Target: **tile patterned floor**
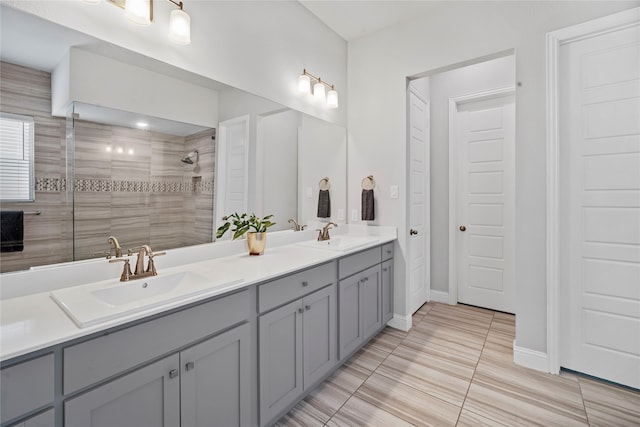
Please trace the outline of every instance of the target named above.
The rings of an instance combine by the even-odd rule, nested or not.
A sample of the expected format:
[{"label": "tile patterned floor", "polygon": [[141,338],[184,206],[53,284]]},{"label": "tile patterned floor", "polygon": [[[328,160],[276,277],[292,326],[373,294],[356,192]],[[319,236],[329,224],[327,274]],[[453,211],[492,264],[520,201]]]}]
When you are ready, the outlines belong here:
[{"label": "tile patterned floor", "polygon": [[570,373],[551,375],[516,366],[513,362],[512,344],[515,334],[515,318],[511,315],[462,305],[452,306],[431,302],[424,305],[413,317],[413,328],[408,333],[389,328],[385,329],[321,385],[280,420],[275,426],[337,427],[350,426],[469,426],[640,426],[640,393],[613,386]]}]

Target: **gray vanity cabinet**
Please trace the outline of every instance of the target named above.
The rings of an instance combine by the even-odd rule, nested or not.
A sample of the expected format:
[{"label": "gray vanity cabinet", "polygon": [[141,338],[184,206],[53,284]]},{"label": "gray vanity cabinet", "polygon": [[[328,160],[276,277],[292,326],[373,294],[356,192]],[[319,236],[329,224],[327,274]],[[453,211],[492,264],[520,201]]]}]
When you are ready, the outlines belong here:
[{"label": "gray vanity cabinet", "polygon": [[331,285],[260,316],[259,321],[259,354],[260,424],[265,425],[286,409],[309,387],[326,375],[337,364],[336,345],[336,285]]},{"label": "gray vanity cabinet", "polygon": [[176,426],[180,426],[180,397],[179,354],[174,354],[96,388],[66,402],[64,406],[65,420],[64,427],[87,427]]},{"label": "gray vanity cabinet", "polygon": [[378,264],[339,282],[339,298],[340,302],[339,315],[340,319],[339,334],[339,353],[341,361],[355,350],[366,340],[378,331],[382,326],[382,292],[381,269]]},{"label": "gray vanity cabinet", "polygon": [[248,426],[250,422],[250,347],[250,324],[245,324],[185,350],[180,353],[181,413],[181,427],[209,427],[213,426],[232,427]]},{"label": "gray vanity cabinet", "polygon": [[65,427],[118,427],[173,426],[190,427],[203,426],[240,427],[250,424],[250,358],[249,349],[250,329],[247,323],[224,333],[107,383],[66,402],[65,407]]},{"label": "gray vanity cabinet", "polygon": [[393,285],[393,260],[390,259],[382,263],[381,279],[382,293],[382,320],[383,324],[387,324],[393,317],[394,312]]}]

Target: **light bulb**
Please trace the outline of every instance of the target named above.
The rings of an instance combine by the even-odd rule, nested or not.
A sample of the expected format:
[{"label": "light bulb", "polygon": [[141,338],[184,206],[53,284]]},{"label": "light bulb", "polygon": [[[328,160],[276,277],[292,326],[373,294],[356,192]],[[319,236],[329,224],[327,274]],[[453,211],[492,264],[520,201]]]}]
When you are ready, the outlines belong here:
[{"label": "light bulb", "polygon": [[190,35],[190,16],[181,9],[177,10],[173,10],[170,15],[169,32],[169,39],[176,43],[185,45],[190,44],[191,40]]},{"label": "light bulb", "polygon": [[315,99],[320,100],[324,100],[325,98],[325,88],[324,84],[319,81],[318,82],[314,84],[313,91]]},{"label": "light bulb", "polygon": [[304,74],[299,76],[298,81],[298,89],[300,93],[310,93],[311,87],[310,77],[308,75]]},{"label": "light bulb", "polygon": [[132,22],[139,25],[146,26],[150,25],[151,21],[150,14],[150,5],[149,0],[126,0],[125,7],[124,16]]},{"label": "light bulb", "polygon": [[327,107],[332,108],[337,108],[338,106],[338,93],[332,88],[327,94]]}]

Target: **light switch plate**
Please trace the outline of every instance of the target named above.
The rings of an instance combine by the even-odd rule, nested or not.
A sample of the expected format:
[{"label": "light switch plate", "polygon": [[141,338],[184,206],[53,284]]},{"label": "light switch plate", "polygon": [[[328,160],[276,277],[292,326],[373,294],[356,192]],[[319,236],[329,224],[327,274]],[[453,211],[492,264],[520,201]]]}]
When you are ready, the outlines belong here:
[{"label": "light switch plate", "polygon": [[352,221],[358,221],[359,217],[359,213],[357,209],[353,209],[352,211],[351,218]]},{"label": "light switch plate", "polygon": [[339,221],[344,221],[345,219],[345,213],[344,209],[339,209],[338,208],[337,215]]},{"label": "light switch plate", "polygon": [[313,193],[313,191],[312,187],[307,187],[306,190],[306,198],[311,199],[313,196],[312,191]]},{"label": "light switch plate", "polygon": [[393,199],[397,199],[399,196],[399,189],[397,185],[392,185],[390,188],[390,198]]}]

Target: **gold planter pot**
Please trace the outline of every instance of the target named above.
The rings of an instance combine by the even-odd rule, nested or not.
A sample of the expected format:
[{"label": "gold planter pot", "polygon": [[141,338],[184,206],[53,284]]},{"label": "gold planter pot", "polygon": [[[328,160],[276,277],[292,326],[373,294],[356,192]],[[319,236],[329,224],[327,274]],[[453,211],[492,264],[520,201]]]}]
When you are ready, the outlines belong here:
[{"label": "gold planter pot", "polygon": [[267,233],[265,232],[247,232],[247,243],[250,255],[263,255],[266,243],[266,239]]}]

